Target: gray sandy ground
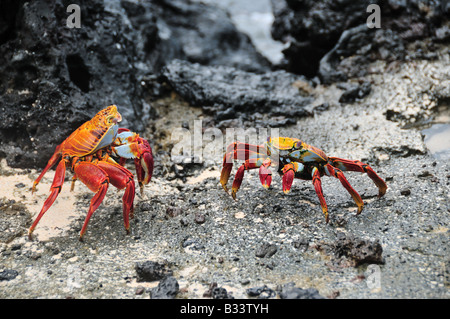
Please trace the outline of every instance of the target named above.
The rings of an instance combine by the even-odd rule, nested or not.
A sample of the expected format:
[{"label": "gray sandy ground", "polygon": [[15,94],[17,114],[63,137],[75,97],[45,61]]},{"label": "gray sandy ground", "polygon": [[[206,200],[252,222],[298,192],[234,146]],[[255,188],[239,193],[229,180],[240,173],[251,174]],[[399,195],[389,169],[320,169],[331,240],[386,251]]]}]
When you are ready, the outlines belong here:
[{"label": "gray sandy ground", "polygon": [[[337,179],[324,177],[322,183],[331,216],[330,224],[325,223],[311,182],[296,180],[290,193],[286,195],[282,192],[280,178],[276,175],[269,191],[262,188],[256,172],[247,172],[235,202],[219,185],[220,162],[196,169],[185,183],[179,179],[169,180],[165,174],[157,174],[145,191],[144,197],[136,196],[135,216],[131,223],[131,234],[126,236],[122,222],[121,193],[110,188],[106,199],[92,218],[83,242],[78,242],[78,235],[92,194],[81,184],[70,194],[70,175],[60,198],[39,224],[33,241],[27,240],[26,231],[47,196],[53,172],[44,179],[36,195],[31,195],[30,186],[38,171],[14,170],[2,165],[1,178],[9,186],[2,188],[0,231],[0,298],[149,298],[151,289],[157,286],[159,281],[137,282],[136,263],[150,260],[163,264],[172,271],[179,284],[178,298],[202,298],[213,282],[236,298],[248,298],[247,288],[266,286],[275,291],[286,283],[294,282],[296,287],[317,289],[321,296],[344,298],[449,298],[449,194],[450,170],[447,160],[437,159],[427,153],[418,129],[400,129],[400,123],[386,120],[385,111],[392,108],[412,119],[419,114],[429,116],[434,102],[427,97],[436,87],[448,85],[449,64],[448,56],[435,61],[405,63],[394,71],[371,76],[372,92],[364,99],[353,104],[341,105],[337,102],[342,91],[333,86],[316,88],[317,103],[330,102],[329,109],[312,117],[299,120],[296,125],[280,128],[281,135],[299,138],[322,149],[329,155],[366,161],[387,181],[388,191],[382,199],[377,198],[377,188],[367,176],[350,172],[346,174],[351,184],[361,195],[365,203],[364,211],[357,217],[355,204]],[[328,248],[332,247],[341,233],[371,242],[377,241],[381,244],[383,263],[374,265],[364,263],[356,267],[344,259],[338,260]],[[164,116],[156,124],[156,131],[169,133],[181,125],[162,112],[166,106],[191,120],[199,118],[198,109],[192,108],[176,99],[165,99],[154,104]],[[259,252],[268,247],[272,252],[265,255]],[[160,171],[164,161],[158,161]]]}]

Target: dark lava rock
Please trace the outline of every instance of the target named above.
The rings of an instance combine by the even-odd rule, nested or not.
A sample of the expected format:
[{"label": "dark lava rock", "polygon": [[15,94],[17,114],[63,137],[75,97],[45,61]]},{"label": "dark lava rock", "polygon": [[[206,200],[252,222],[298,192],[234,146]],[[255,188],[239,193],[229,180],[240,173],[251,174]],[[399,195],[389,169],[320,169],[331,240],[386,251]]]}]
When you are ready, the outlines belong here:
[{"label": "dark lava rock", "polygon": [[182,243],[182,247],[185,248],[190,246],[191,249],[197,250],[201,250],[205,248],[205,247],[201,242],[201,241],[195,238],[192,238],[188,237],[184,239]]},{"label": "dark lava rock", "polygon": [[234,297],[230,294],[229,294],[225,288],[216,286],[218,285],[214,282],[210,284],[208,289],[203,295],[203,297],[207,297],[215,299],[234,299]]},{"label": "dark lava rock", "polygon": [[198,224],[203,224],[206,220],[205,215],[201,213],[196,213],[194,219],[194,221]]},{"label": "dark lava rock", "polygon": [[376,60],[383,60],[388,62],[405,59],[406,53],[405,47],[399,35],[391,30],[375,29],[370,29],[364,24],[352,28],[344,31],[335,46],[321,59],[319,67],[319,75],[323,83],[329,83],[337,81],[344,81],[352,77],[362,77],[368,74],[367,64]]},{"label": "dark lava rock", "polygon": [[234,299],[232,295],[228,293],[226,289],[222,287],[214,287],[211,292],[211,295],[213,299]]},{"label": "dark lava rock", "polygon": [[319,293],[317,289],[312,288],[304,289],[296,287],[295,288],[295,283],[291,282],[284,285],[283,285],[281,290],[279,293],[280,298],[283,299],[325,299],[325,297],[321,296]]},{"label": "dark lava rock", "polygon": [[272,256],[277,252],[278,248],[276,245],[267,243],[263,243],[256,251],[255,254],[257,257],[264,258],[264,257],[268,258]]},{"label": "dark lava rock", "polygon": [[368,95],[371,91],[371,84],[368,82],[364,82],[363,84],[359,85],[353,85],[346,89],[346,90],[341,96],[339,100],[340,103],[352,103],[363,98]]},{"label": "dark lava rock", "polygon": [[430,172],[426,170],[424,171],[423,171],[417,174],[417,177],[424,178],[429,177],[433,177],[433,174]]},{"label": "dark lava rock", "polygon": [[151,290],[150,295],[151,299],[174,299],[179,290],[179,286],[178,282],[175,277],[171,276],[167,276],[169,277],[166,277],[160,281],[157,287]]},{"label": "dark lava rock", "polygon": [[373,2],[369,0],[363,1],[320,1],[306,0],[302,1],[276,0],[272,0],[272,6],[275,19],[272,28],[272,35],[274,39],[289,43],[289,47],[283,51],[285,58],[285,63],[288,70],[298,74],[303,74],[309,77],[316,76],[319,65],[320,59],[332,48],[339,38],[342,32],[350,26],[365,22],[366,10],[368,4]]},{"label": "dark lava rock", "polygon": [[149,282],[159,280],[165,277],[172,275],[172,270],[168,269],[167,265],[151,261],[146,261],[144,262],[136,262],[135,268],[137,275],[137,282]]},{"label": "dark lava rock", "polygon": [[[345,80],[349,76],[360,76],[367,72],[366,68],[368,63],[377,59],[392,60],[405,58],[405,45],[416,40],[431,39],[438,41],[446,41],[445,23],[448,19],[449,9],[446,1],[423,1],[419,0],[405,1],[377,1],[373,0],[357,1],[346,0],[332,1],[324,1],[304,0],[300,1],[284,0],[272,0],[272,7],[275,18],[272,28],[272,35],[274,39],[289,43],[288,47],[283,51],[285,58],[284,64],[288,71],[312,77],[317,75],[320,67],[319,75],[323,81],[328,82]],[[367,12],[368,4],[376,4],[380,5],[381,28],[368,28],[366,24],[368,18],[372,12]]]},{"label": "dark lava rock", "polygon": [[154,203],[150,201],[142,201],[139,203],[139,207],[141,211],[152,211],[154,208]]},{"label": "dark lava rock", "polygon": [[409,196],[411,194],[411,190],[409,189],[402,189],[400,192],[401,195],[405,196]]},{"label": "dark lava rock", "polygon": [[353,263],[355,267],[364,264],[383,264],[384,262],[382,255],[383,250],[381,245],[378,240],[372,241],[356,238],[350,235],[340,232],[337,235],[337,241],[331,245],[332,253],[338,258],[345,257]]},{"label": "dark lava rock", "polygon": [[181,60],[174,60],[164,68],[159,79],[169,84],[172,89],[193,106],[201,106],[206,111],[212,110],[216,121],[231,118],[238,118],[240,114],[259,112],[275,115],[296,116],[304,116],[312,114],[307,108],[313,101],[312,96],[303,96],[294,84],[297,81],[308,82],[305,78],[282,71],[268,72],[259,74],[243,71],[232,67],[220,66],[215,67],[202,65]]},{"label": "dark lava rock", "polygon": [[303,252],[305,252],[309,247],[309,239],[305,237],[304,237],[299,240],[293,242],[292,244],[294,247],[294,248],[298,249]]},{"label": "dark lava rock", "polygon": [[181,208],[172,206],[168,206],[166,210],[166,215],[169,217],[175,217],[183,214],[183,210]]},{"label": "dark lava rock", "polygon": [[258,297],[258,299],[265,299],[272,298],[276,296],[276,292],[265,285],[260,287],[255,287],[246,289],[246,292],[248,296],[253,297]]},{"label": "dark lava rock", "polygon": [[7,281],[12,280],[18,276],[18,272],[16,270],[10,269],[6,269],[1,272],[0,273],[0,281]]},{"label": "dark lava rock", "polygon": [[146,100],[162,92],[155,76],[164,65],[175,58],[213,65],[228,65],[246,70],[262,72],[270,70],[270,63],[258,53],[247,36],[237,31],[228,15],[217,7],[177,0],[154,0],[143,2],[123,0],[93,0],[80,3],[80,28],[67,28],[67,19],[71,13],[66,12],[69,2],[64,0],[46,1],[4,0],[0,5],[0,158],[6,157],[9,166],[42,168],[56,148],[68,135],[102,108],[111,104],[117,104],[123,116],[122,126],[140,132],[153,112]]},{"label": "dark lava rock", "polygon": [[[208,5],[198,2],[179,0],[153,0],[146,3],[131,1],[122,1],[122,5],[126,10],[132,25],[143,35],[141,44],[146,54],[146,60],[158,70],[168,62],[175,58],[206,65],[225,65],[248,71],[261,72],[270,70],[271,66],[270,62],[257,51],[248,36],[238,31],[227,13],[223,10],[213,5]],[[154,25],[148,25],[148,18],[154,21]],[[154,30],[158,31],[156,36]],[[143,9],[146,14],[142,14]]]}]

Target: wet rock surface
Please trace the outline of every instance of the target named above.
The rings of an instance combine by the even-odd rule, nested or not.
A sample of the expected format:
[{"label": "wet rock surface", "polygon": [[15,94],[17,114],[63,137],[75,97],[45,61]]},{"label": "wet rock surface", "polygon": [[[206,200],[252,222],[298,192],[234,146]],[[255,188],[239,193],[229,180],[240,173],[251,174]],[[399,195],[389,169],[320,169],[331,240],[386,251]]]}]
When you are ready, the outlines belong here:
[{"label": "wet rock surface", "polygon": [[[327,52],[331,50],[343,31],[349,27],[363,22],[366,9],[370,1],[349,1],[329,2],[303,1],[299,2],[293,1],[272,1],[272,4],[275,18],[272,28],[272,34],[274,38],[285,42],[289,42],[289,47],[283,51],[285,57],[288,70],[299,74],[303,74],[312,77],[316,75],[320,60]],[[297,56],[303,56],[308,57],[305,59],[296,59]]]},{"label": "wet rock surface", "polygon": [[307,94],[302,96],[302,90],[295,86],[297,82],[302,84],[311,91],[313,84],[303,77],[294,75],[284,71],[268,72],[260,74],[248,72],[230,67],[204,66],[180,60],[174,60],[163,69],[160,80],[166,82],[175,92],[192,105],[202,107],[206,113],[212,113],[213,118],[219,127],[227,126],[227,122],[232,125],[237,123],[229,121],[233,119],[241,122],[248,121],[254,124],[255,114],[263,114],[270,118],[283,115],[282,122],[278,126],[295,123],[295,120],[285,123],[289,118],[311,115],[313,109],[312,104],[315,99]]},{"label": "wet rock surface", "polygon": [[[450,168],[447,161],[435,158],[428,152],[420,132],[420,125],[435,116],[435,111],[448,103],[448,78],[450,64],[444,29],[433,51],[434,57],[419,56],[413,61],[401,60],[394,64],[388,59],[354,66],[356,73],[343,72],[349,80],[327,85],[283,71],[266,71],[263,61],[255,74],[244,66],[231,63],[213,67],[206,62],[198,61],[184,48],[176,60],[165,61],[155,50],[140,48],[146,41],[135,41],[136,51],[152,61],[160,61],[161,74],[155,75],[142,64],[131,71],[135,75],[148,74],[141,89],[152,109],[150,118],[143,117],[143,133],[153,145],[156,165],[154,177],[142,196],[136,194],[134,217],[131,221],[131,233],[127,235],[122,220],[122,191],[109,190],[102,204],[92,217],[83,242],[77,239],[93,194],[80,183],[73,192],[69,192],[70,172],[55,206],[48,211],[36,229],[34,241],[27,240],[26,230],[46,199],[53,176],[51,172],[43,179],[37,193],[31,197],[29,189],[40,171],[33,169],[15,169],[1,164],[0,229],[7,230],[0,239],[0,298],[340,298],[449,298],[449,265],[448,256]],[[262,189],[256,170],[247,172],[235,201],[219,185],[222,154],[213,163],[175,164],[170,155],[175,142],[170,139],[174,128],[194,129],[193,121],[201,119],[210,123],[204,126],[238,127],[242,124],[257,127],[277,127],[281,136],[297,137],[324,150],[328,155],[365,161],[388,183],[387,193],[379,200],[377,188],[366,174],[346,172],[347,179],[360,194],[365,204],[362,213],[356,216],[356,205],[337,179],[324,177],[322,184],[330,215],[330,223],[326,224],[311,181],[295,180],[290,194],[283,194],[280,177],[274,174],[271,189]],[[146,29],[139,19],[152,14],[150,9],[139,2],[121,2],[120,14],[125,13],[144,40],[171,28],[171,21],[150,20],[158,30]],[[148,2],[173,14],[186,14],[195,8],[176,2],[173,6],[164,1]],[[0,29],[1,51],[14,43],[16,34],[9,25]],[[2,137],[2,153],[19,146],[28,151],[26,143],[12,137],[6,145]],[[38,85],[42,96],[62,89],[58,82],[53,91]],[[155,91],[169,93],[173,90],[179,96],[165,95],[155,100]],[[66,212],[74,213],[64,223],[56,223]],[[418,52],[407,45],[401,48],[407,55]],[[105,10],[114,15],[117,11],[100,7],[98,14]],[[157,47],[173,47],[162,40]],[[1,99],[9,99],[16,99],[2,92]],[[78,95],[69,90],[66,94],[74,99]],[[6,121],[11,129],[19,122]],[[15,88],[11,94],[24,98]],[[180,30],[170,29],[174,34],[183,34]],[[366,72],[366,65],[377,72]],[[236,170],[237,164],[233,169],[229,185]],[[14,2],[20,12],[21,2]],[[131,162],[127,167],[134,172]]]},{"label": "wet rock surface", "polygon": [[137,282],[154,281],[160,280],[172,274],[172,270],[171,272],[166,265],[151,261],[141,262],[136,263],[135,268],[137,276]]},{"label": "wet rock surface", "polygon": [[[180,59],[204,65],[229,66],[248,71],[258,72],[269,71],[271,67],[271,63],[257,51],[247,35],[238,31],[226,12],[213,5],[206,5],[200,2],[176,0],[177,1],[158,0],[160,1],[151,1],[137,4],[131,1],[122,1],[122,5],[126,10],[134,27],[147,37],[144,37],[144,49],[148,56],[145,61],[158,70],[174,59]],[[151,27],[158,31],[156,38]],[[151,21],[155,21],[155,26],[147,25]],[[141,14],[143,9],[146,14]]]}]

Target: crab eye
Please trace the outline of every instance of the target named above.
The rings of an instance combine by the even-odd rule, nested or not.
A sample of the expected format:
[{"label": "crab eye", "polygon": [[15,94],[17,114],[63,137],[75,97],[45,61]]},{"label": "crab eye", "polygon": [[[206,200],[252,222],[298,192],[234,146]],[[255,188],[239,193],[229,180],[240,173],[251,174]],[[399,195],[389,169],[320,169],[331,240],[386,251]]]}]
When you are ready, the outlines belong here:
[{"label": "crab eye", "polygon": [[113,122],[114,117],[115,116],[111,115],[107,117],[105,121],[106,121],[107,124],[112,124]]}]

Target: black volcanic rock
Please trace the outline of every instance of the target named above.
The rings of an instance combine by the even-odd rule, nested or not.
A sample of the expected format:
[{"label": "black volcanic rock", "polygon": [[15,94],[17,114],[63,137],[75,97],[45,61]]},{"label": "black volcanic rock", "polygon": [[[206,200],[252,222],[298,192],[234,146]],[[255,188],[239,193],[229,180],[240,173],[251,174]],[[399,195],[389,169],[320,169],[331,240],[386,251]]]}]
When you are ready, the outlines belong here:
[{"label": "black volcanic rock", "polygon": [[[275,39],[288,43],[288,47],[283,51],[285,58],[282,64],[288,71],[312,77],[319,75],[322,81],[326,83],[345,80],[349,77],[366,75],[368,63],[377,60],[391,61],[404,59],[406,55],[406,45],[417,40],[423,41],[427,39],[432,42],[447,42],[449,7],[447,1],[423,1],[419,0],[407,1],[375,1],[371,0],[363,1],[340,0],[336,1],[290,0],[272,0],[272,7],[275,18],[272,28],[272,35]],[[381,29],[371,29],[365,24],[372,11],[366,12],[369,4],[378,4],[380,8]],[[427,50],[432,50],[432,45],[426,43],[418,45],[416,57],[423,57],[422,50],[424,45]]]},{"label": "black volcanic rock", "polygon": [[292,74],[281,70],[259,74],[243,71],[232,67],[220,66],[216,67],[190,63],[182,60],[174,60],[162,70],[160,80],[169,84],[171,88],[192,105],[200,106],[207,110],[214,109],[214,117],[218,121],[228,118],[238,118],[240,114],[250,114],[254,112],[262,112],[266,114],[293,116],[304,116],[312,114],[308,108],[314,99],[309,95],[304,96],[294,84],[298,81],[309,83],[304,77]]},{"label": "black volcanic rock", "polygon": [[[239,32],[226,12],[212,5],[179,0],[155,0],[145,4],[123,1],[122,5],[125,9],[134,29],[139,31],[142,36],[141,43],[136,45],[143,47],[146,62],[151,64],[156,71],[173,59],[180,59],[204,65],[225,65],[248,71],[261,72],[270,70],[271,65],[269,61],[260,54],[255,48],[247,35]],[[149,20],[153,20],[155,26],[147,25]],[[153,30],[157,28],[157,35]]]}]

